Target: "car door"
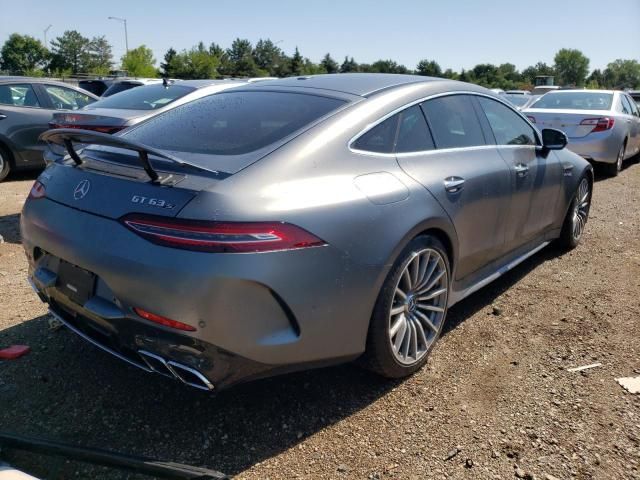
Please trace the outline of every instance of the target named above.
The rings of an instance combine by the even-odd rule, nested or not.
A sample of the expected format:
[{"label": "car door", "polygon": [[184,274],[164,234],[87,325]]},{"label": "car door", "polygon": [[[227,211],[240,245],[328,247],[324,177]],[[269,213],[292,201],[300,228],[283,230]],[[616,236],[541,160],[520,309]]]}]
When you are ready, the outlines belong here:
[{"label": "car door", "polygon": [[48,129],[48,123],[52,115],[52,111],[44,108],[44,101],[37,94],[32,84],[26,83],[5,83],[0,85],[0,136],[3,136],[14,152],[17,167],[36,164],[44,164],[42,154],[44,147],[38,140],[39,135]]},{"label": "car door", "polygon": [[500,256],[504,248],[505,219],[507,215],[511,188],[508,167],[494,145],[487,145],[478,119],[468,95],[455,94],[430,99],[421,104],[420,109],[413,107],[405,111],[399,125],[398,139],[403,138],[402,129],[410,115],[413,123],[432,135],[432,147],[425,151],[417,151],[413,148],[403,148],[399,143],[396,149],[397,160],[402,168],[429,191],[447,212],[455,228],[458,242],[458,258],[456,264],[456,281],[468,277]]},{"label": "car door", "polygon": [[477,104],[489,128],[488,135],[492,135],[500,153],[509,167],[511,180],[512,193],[505,234],[505,246],[507,251],[512,251],[535,239],[557,222],[558,216],[557,208],[563,177],[563,168],[554,152],[542,152],[538,147],[538,136],[534,128],[509,106],[495,99],[476,95]]},{"label": "car door", "polygon": [[637,154],[640,150],[640,115],[636,104],[630,97],[625,94],[621,94],[621,99],[623,108],[624,120],[628,126],[628,137],[626,153],[627,157]]}]

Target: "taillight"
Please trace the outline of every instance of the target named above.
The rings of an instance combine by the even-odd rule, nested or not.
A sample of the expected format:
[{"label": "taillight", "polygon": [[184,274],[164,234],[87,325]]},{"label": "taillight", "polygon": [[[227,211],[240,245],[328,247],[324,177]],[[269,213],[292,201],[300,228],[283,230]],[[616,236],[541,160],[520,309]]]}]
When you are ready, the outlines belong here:
[{"label": "taillight", "polygon": [[588,118],[581,121],[579,125],[594,126],[590,133],[605,131],[613,128],[616,119],[609,117],[601,117],[599,118]]},{"label": "taillight", "polygon": [[530,122],[535,124],[536,122],[536,121],[535,117],[528,115],[527,114],[527,118],[531,121]]},{"label": "taillight", "polygon": [[152,322],[157,323],[164,326],[185,331],[196,331],[196,328],[190,325],[185,324],[181,322],[174,320],[152,313],[139,308],[134,308],[135,313],[141,317]]},{"label": "taillight", "polygon": [[61,128],[68,128],[88,130],[95,131],[102,133],[113,134],[118,132],[127,127],[123,126],[105,126],[87,125],[71,124],[69,125],[50,122],[48,126],[52,129]]},{"label": "taillight", "polygon": [[294,225],[281,222],[226,222],[186,220],[136,214],[124,216],[121,220],[130,230],[154,243],[169,247],[215,253],[243,253],[275,251],[306,248],[327,245],[324,241],[303,229]]},{"label": "taillight", "polygon": [[45,187],[41,182],[37,181],[35,181],[28,195],[28,198],[34,200],[41,199],[46,197],[46,192]]}]

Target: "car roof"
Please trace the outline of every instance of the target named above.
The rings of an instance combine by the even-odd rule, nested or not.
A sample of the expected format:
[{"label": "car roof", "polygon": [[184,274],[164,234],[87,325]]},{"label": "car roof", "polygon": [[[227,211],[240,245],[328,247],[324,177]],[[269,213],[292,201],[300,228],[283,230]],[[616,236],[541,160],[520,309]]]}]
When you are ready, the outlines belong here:
[{"label": "car roof", "polygon": [[596,89],[585,89],[573,88],[571,89],[559,89],[554,91],[553,93],[561,93],[559,94],[568,93],[574,93],[578,92],[585,93],[604,93],[613,94],[621,91],[614,90]]},{"label": "car roof", "polygon": [[193,87],[197,89],[213,85],[233,83],[240,85],[243,85],[249,82],[245,79],[246,80],[236,79],[202,79],[198,80],[184,80],[174,84],[184,86]]},{"label": "car roof", "polygon": [[330,90],[365,97],[380,91],[409,84],[421,82],[446,81],[446,79],[414,75],[369,73],[345,73],[341,74],[331,74],[291,77],[254,83],[252,86],[261,88],[272,87],[306,88],[320,90]]}]

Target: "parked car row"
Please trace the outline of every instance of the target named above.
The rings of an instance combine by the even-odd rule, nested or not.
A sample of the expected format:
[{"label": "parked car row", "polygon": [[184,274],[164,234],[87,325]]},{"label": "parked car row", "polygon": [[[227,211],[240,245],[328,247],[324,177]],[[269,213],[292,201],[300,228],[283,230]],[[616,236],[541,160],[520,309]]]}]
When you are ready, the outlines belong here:
[{"label": "parked car row", "polygon": [[[362,363],[386,377],[403,377],[421,368],[442,331],[448,308],[506,272],[553,241],[573,249],[581,239],[589,215],[594,170],[586,160],[566,149],[567,135],[553,128],[538,129],[504,98],[476,85],[409,75],[353,74],[311,76],[250,83],[199,86],[218,89],[213,95],[199,95],[198,86],[184,82],[157,93],[156,86],[143,87],[110,97],[82,110],[56,116],[56,125],[92,127],[51,129],[41,138],[68,154],[50,163],[33,187],[22,212],[21,229],[32,285],[54,316],[83,338],[117,357],[148,372],[156,372],[203,390],[215,390],[257,378],[360,358]],[[120,127],[146,113],[164,108],[173,97],[176,106],[111,135],[95,127]],[[132,114],[117,108],[123,98],[138,106]],[[179,98],[176,86],[195,89]],[[178,99],[193,94],[200,98],[178,104]],[[155,94],[140,103],[139,95],[148,90]],[[93,124],[84,114],[105,117]]]}]

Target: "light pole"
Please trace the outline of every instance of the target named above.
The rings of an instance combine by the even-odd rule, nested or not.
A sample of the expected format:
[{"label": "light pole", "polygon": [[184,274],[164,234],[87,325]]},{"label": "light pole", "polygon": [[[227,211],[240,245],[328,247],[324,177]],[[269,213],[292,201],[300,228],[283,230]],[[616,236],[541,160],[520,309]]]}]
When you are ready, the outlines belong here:
[{"label": "light pole", "polygon": [[127,24],[127,20],[124,18],[109,16],[108,19],[115,20],[122,22],[123,22],[124,26],[125,36],[125,45],[126,51],[128,54],[128,43]]},{"label": "light pole", "polygon": [[44,32],[44,45],[47,49],[47,34],[48,30],[52,27],[51,23],[43,32]]}]

